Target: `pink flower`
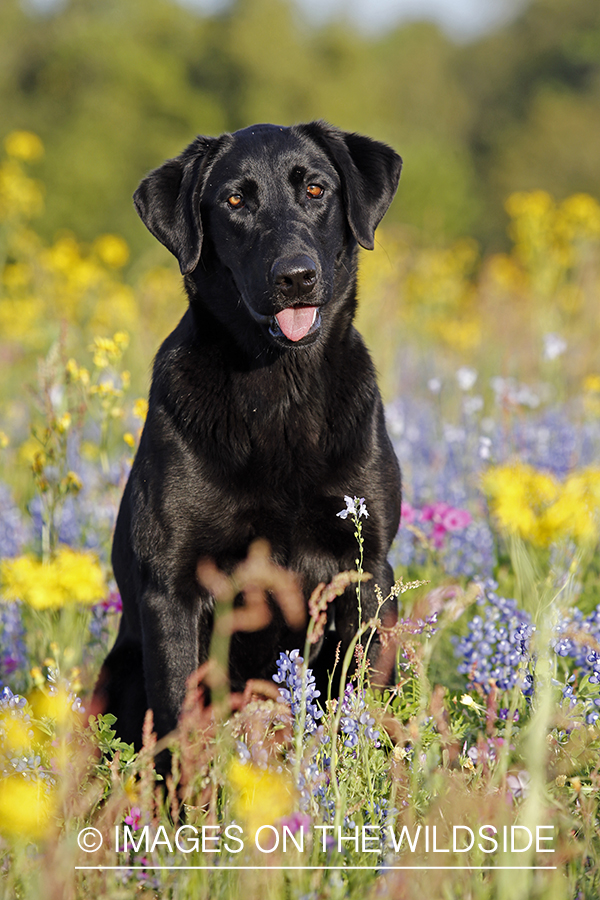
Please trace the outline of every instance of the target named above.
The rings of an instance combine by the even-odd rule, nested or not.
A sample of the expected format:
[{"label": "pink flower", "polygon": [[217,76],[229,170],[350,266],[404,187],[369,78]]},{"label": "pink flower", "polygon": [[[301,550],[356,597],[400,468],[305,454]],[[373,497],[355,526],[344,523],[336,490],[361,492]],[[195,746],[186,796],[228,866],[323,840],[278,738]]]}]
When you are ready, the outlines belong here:
[{"label": "pink flower", "polygon": [[434,546],[438,549],[443,548],[445,533],[446,535],[446,529],[443,524],[437,522],[434,524],[433,531],[431,537]]},{"label": "pink flower", "polygon": [[139,807],[135,806],[131,808],[129,815],[125,817],[125,824],[132,826],[136,831],[139,826],[141,819],[141,811]]},{"label": "pink flower", "polygon": [[307,814],[299,812],[294,812],[288,816],[284,817],[279,821],[282,826],[287,826],[291,833],[295,834],[302,828],[309,828],[312,822],[311,817]]},{"label": "pink flower", "polygon": [[442,516],[442,523],[445,529],[449,531],[453,531],[462,529],[468,526],[472,520],[471,514],[466,510],[449,507]]},{"label": "pink flower", "polygon": [[401,526],[409,526],[417,522],[425,523],[430,522],[431,526],[426,530],[435,548],[440,549],[443,545],[446,532],[460,530],[468,526],[472,520],[471,514],[466,510],[456,508],[443,501],[437,501],[431,504],[427,504],[420,509],[413,507],[408,501],[402,502]]},{"label": "pink flower", "polygon": [[401,525],[410,525],[419,520],[419,511],[412,506],[409,502],[403,501],[401,505]]},{"label": "pink flower", "polygon": [[442,501],[427,505],[422,509],[421,514],[423,521],[431,521],[441,523],[444,515],[451,507],[446,503]]}]

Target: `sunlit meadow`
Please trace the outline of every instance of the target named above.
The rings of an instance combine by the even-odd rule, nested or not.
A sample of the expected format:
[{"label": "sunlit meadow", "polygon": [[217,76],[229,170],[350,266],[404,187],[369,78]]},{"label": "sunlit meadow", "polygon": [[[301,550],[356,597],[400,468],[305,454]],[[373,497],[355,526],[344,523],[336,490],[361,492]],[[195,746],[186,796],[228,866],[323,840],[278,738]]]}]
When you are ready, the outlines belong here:
[{"label": "sunlit meadow", "polygon": [[[392,550],[399,618],[394,628],[366,621],[339,671],[356,671],[339,696],[319,696],[305,661],[322,628],[328,603],[353,582],[360,603],[362,532],[370,498],[340,497],[340,514],[354,522],[357,544],[356,568],[312,596],[307,644],[281,656],[272,682],[251,684],[243,697],[230,695],[222,675],[229,634],[224,626],[213,640],[211,664],[191,679],[179,729],[158,745],[148,717],[141,753],[116,740],[111,716],[90,716],[90,695],[100,663],[115,634],[121,604],[109,565],[111,530],[146,412],[147,373],[153,351],[184,310],[176,269],[144,266],[117,235],[101,235],[89,246],[64,232],[49,247],[36,234],[35,219],[43,214],[44,187],[34,177],[43,146],[35,135],[20,131],[7,137],[0,167],[0,350],[4,364],[0,430],[0,898],[166,897],[331,898],[597,898],[600,893],[598,814],[600,782],[600,320],[600,205],[586,194],[557,201],[544,192],[514,194],[505,201],[510,250],[486,256],[470,238],[446,247],[427,247],[416,234],[382,229],[375,252],[362,254],[360,327],[372,349],[386,396],[388,425],[405,479],[402,523]],[[232,581],[207,565],[199,574],[218,596],[217,620],[228,622],[235,592],[248,589],[247,615],[236,627],[257,628],[261,591],[293,605],[294,587],[257,544]],[[383,691],[363,660],[376,629],[395,685]],[[173,752],[172,774],[164,784],[155,774],[153,758],[167,744]],[[204,704],[203,682],[213,686],[213,705]]]}]

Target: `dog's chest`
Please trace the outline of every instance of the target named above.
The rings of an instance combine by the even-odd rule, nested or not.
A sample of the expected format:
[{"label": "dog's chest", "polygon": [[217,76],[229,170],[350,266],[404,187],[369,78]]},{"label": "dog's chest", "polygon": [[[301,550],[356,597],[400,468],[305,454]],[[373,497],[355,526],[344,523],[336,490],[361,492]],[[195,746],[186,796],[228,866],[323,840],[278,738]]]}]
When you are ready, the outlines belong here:
[{"label": "dog's chest", "polygon": [[233,366],[217,365],[219,359],[204,360],[192,353],[192,366],[185,357],[186,366],[178,366],[176,383],[168,396],[176,405],[166,411],[167,430],[173,429],[181,435],[182,473],[195,472],[194,481],[210,493],[244,496],[249,490],[254,498],[268,497],[295,507],[299,497],[330,493],[333,485],[346,476],[346,469],[360,467],[364,454],[360,436],[367,428],[355,411],[350,417],[339,411],[349,404],[337,377],[316,354],[305,354],[251,371],[234,371]]},{"label": "dog's chest", "polygon": [[270,406],[269,398],[261,397],[248,404],[242,419],[246,435],[244,461],[241,474],[244,479],[251,479],[271,485],[276,482],[282,487],[288,482],[296,486],[304,482],[313,483],[324,475],[327,469],[327,461],[322,441],[323,417],[320,411],[307,405],[288,404],[285,408]]},{"label": "dog's chest", "polygon": [[325,397],[310,380],[297,377],[294,371],[266,371],[246,380],[244,384],[234,391],[230,399],[239,429],[246,433],[249,464],[259,466],[269,461],[276,469],[284,469],[290,465],[296,470],[302,459],[316,461],[323,458],[323,444],[322,437],[327,424],[327,402]]}]

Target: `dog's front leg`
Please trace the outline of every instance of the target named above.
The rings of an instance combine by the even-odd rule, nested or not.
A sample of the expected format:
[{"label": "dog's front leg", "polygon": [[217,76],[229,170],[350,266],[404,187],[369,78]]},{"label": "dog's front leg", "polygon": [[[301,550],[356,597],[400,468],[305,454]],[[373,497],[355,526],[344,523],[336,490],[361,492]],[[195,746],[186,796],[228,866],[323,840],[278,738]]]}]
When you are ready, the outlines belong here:
[{"label": "dog's front leg", "polygon": [[182,598],[173,591],[152,583],[146,587],[142,597],[141,614],[144,672],[148,705],[153,710],[154,726],[159,739],[176,727],[186,692],[186,680],[206,658],[208,647],[199,647],[200,601],[199,596]]}]

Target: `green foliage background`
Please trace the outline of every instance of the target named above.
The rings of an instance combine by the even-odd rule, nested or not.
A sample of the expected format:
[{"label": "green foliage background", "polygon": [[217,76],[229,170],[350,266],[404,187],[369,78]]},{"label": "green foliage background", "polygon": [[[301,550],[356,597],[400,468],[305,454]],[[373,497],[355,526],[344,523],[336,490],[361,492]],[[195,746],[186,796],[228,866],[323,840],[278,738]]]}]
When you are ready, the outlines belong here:
[{"label": "green foliage background", "polygon": [[547,189],[559,200],[576,191],[600,195],[600,4],[595,0],[532,0],[515,21],[469,44],[456,44],[432,23],[407,23],[378,36],[364,36],[348,21],[336,20],[322,26],[313,25],[290,0],[236,0],[222,13],[209,16],[181,7],[171,0],[64,0],[42,15],[18,0],[2,0],[0,7],[0,137],[16,128],[38,132],[47,151],[37,173],[47,187],[46,214],[38,229],[51,240],[58,229],[71,228],[80,239],[91,240],[100,232],[120,232],[135,252],[160,252],[140,227],[128,198],[145,172],[178,151],[198,133],[217,133],[260,121],[291,123],[321,116],[344,128],[369,133],[394,145],[405,158],[405,172],[389,220],[412,225],[431,244],[470,233],[490,249],[501,249],[506,238],[503,200],[513,190]]}]

